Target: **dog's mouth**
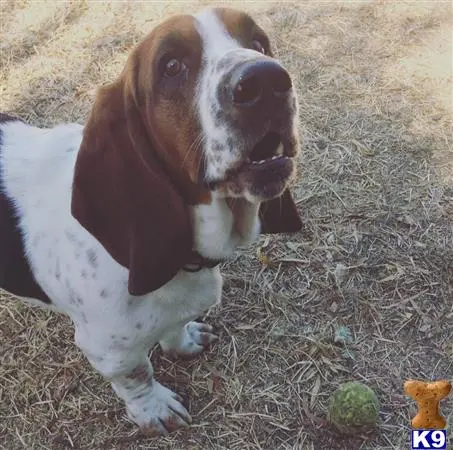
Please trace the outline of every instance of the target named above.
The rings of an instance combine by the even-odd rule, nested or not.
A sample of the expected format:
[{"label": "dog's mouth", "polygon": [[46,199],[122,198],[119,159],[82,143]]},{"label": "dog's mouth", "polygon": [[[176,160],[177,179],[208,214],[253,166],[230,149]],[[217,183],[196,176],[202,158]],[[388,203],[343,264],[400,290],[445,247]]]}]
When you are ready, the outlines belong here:
[{"label": "dog's mouth", "polygon": [[235,178],[238,174],[265,172],[272,173],[274,169],[280,168],[283,166],[292,165],[292,158],[285,153],[287,153],[285,143],[280,134],[271,130],[254,146],[246,159],[236,168],[229,171],[228,175],[228,179]]},{"label": "dog's mouth", "polygon": [[238,167],[229,171],[228,176],[229,179],[233,178],[241,173],[250,172],[256,172],[271,171],[273,168],[278,167],[283,163],[288,162],[291,158],[284,154],[284,146],[280,134],[274,131],[270,131],[255,145],[250,153]]},{"label": "dog's mouth", "polygon": [[248,154],[243,160],[238,162],[236,166],[228,171],[226,179],[223,183],[228,186],[228,193],[240,196],[246,194],[251,198],[263,200],[273,198],[279,196],[285,189],[294,172],[295,165],[293,156],[297,153],[297,141],[289,138],[285,138],[285,135],[274,131],[269,131],[256,143]]},{"label": "dog's mouth", "polygon": [[261,165],[270,163],[275,160],[279,158],[284,158],[283,151],[283,146],[280,134],[272,131],[266,134],[253,148],[246,162],[250,164],[259,164]]}]

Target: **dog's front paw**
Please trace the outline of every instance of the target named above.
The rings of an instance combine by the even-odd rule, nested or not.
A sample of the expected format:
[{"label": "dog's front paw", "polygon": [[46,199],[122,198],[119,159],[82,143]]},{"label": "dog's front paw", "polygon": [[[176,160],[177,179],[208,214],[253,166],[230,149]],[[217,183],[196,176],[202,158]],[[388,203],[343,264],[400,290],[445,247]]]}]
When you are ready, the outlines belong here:
[{"label": "dog's front paw", "polygon": [[142,397],[138,397],[126,407],[130,419],[139,425],[140,429],[144,434],[151,435],[165,435],[181,427],[185,427],[189,426],[192,420],[190,415],[186,409],[182,404],[182,398],[156,381],[154,381],[152,391],[147,395]]},{"label": "dog's front paw", "polygon": [[171,354],[187,359],[195,357],[217,340],[218,340],[218,336],[213,333],[213,327],[207,324],[196,322],[189,322],[184,327],[180,335],[178,345],[163,345],[164,352],[171,355]]}]

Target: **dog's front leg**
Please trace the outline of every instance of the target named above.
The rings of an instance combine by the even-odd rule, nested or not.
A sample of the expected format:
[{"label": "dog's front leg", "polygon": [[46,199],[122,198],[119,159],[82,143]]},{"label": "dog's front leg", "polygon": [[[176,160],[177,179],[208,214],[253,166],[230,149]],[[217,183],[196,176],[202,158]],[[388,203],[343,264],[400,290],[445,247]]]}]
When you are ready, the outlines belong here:
[{"label": "dog's front leg", "polygon": [[187,426],[191,421],[190,415],[182,404],[182,398],[156,381],[153,376],[153,369],[151,363],[147,360],[141,362],[133,368],[129,368],[125,373],[119,374],[115,374],[111,380],[114,391],[125,401],[129,418],[139,425],[142,430],[147,433],[152,433],[156,431],[164,434],[173,431],[182,426]]},{"label": "dog's front leg", "polygon": [[[76,343],[82,350],[94,368],[111,382],[112,387],[117,394],[125,403],[129,418],[137,424],[144,433],[151,434],[155,433],[166,434],[183,426],[187,426],[191,421],[191,417],[181,402],[182,398],[159,383],[154,379],[152,366],[148,358],[148,346],[144,346],[142,342],[120,342],[110,339],[99,340],[94,344],[91,334],[84,328],[76,329]],[[102,345],[103,340],[106,345]]]}]

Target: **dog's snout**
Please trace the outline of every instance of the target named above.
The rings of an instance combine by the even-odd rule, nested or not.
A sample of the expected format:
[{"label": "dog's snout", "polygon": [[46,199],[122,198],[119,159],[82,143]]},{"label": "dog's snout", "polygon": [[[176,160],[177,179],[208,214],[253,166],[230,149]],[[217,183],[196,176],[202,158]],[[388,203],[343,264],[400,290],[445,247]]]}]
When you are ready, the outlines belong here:
[{"label": "dog's snout", "polygon": [[236,106],[245,107],[250,107],[259,103],[261,99],[267,98],[270,99],[285,96],[292,87],[291,79],[287,71],[279,64],[275,61],[270,59],[265,59],[261,60],[244,63],[234,69],[231,79],[231,85],[233,102]]}]

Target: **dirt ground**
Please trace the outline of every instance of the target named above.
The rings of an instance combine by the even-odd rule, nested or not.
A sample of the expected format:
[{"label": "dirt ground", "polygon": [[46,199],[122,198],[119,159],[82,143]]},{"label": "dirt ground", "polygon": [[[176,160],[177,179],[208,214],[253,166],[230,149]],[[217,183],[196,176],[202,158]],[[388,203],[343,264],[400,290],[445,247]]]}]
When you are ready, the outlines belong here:
[{"label": "dirt ground", "polygon": [[[189,363],[165,358],[157,348],[151,354],[159,380],[185,397],[195,422],[191,428],[160,439],[142,438],[127,420],[122,405],[73,344],[73,325],[63,316],[31,308],[4,294],[0,306],[0,448],[11,449],[350,449],[408,449],[410,419],[416,410],[413,402],[404,395],[402,384],[406,378],[426,379],[453,378],[453,266],[452,11],[451,2],[263,2],[228,2],[251,13],[272,37],[275,51],[293,75],[299,92],[303,144],[298,178],[294,190],[305,226],[301,234],[265,237],[224,266],[225,286],[222,305],[209,313],[208,319],[220,331],[221,341],[208,353]],[[195,12],[211,2],[0,1],[0,111],[13,113],[36,125],[47,126],[68,121],[85,122],[96,87],[117,77],[132,46],[159,21],[176,12]],[[343,438],[325,421],[329,396],[341,382],[362,380],[375,390],[381,402],[381,424],[371,435]],[[453,395],[441,404],[450,425],[450,440],[453,444]]]}]

